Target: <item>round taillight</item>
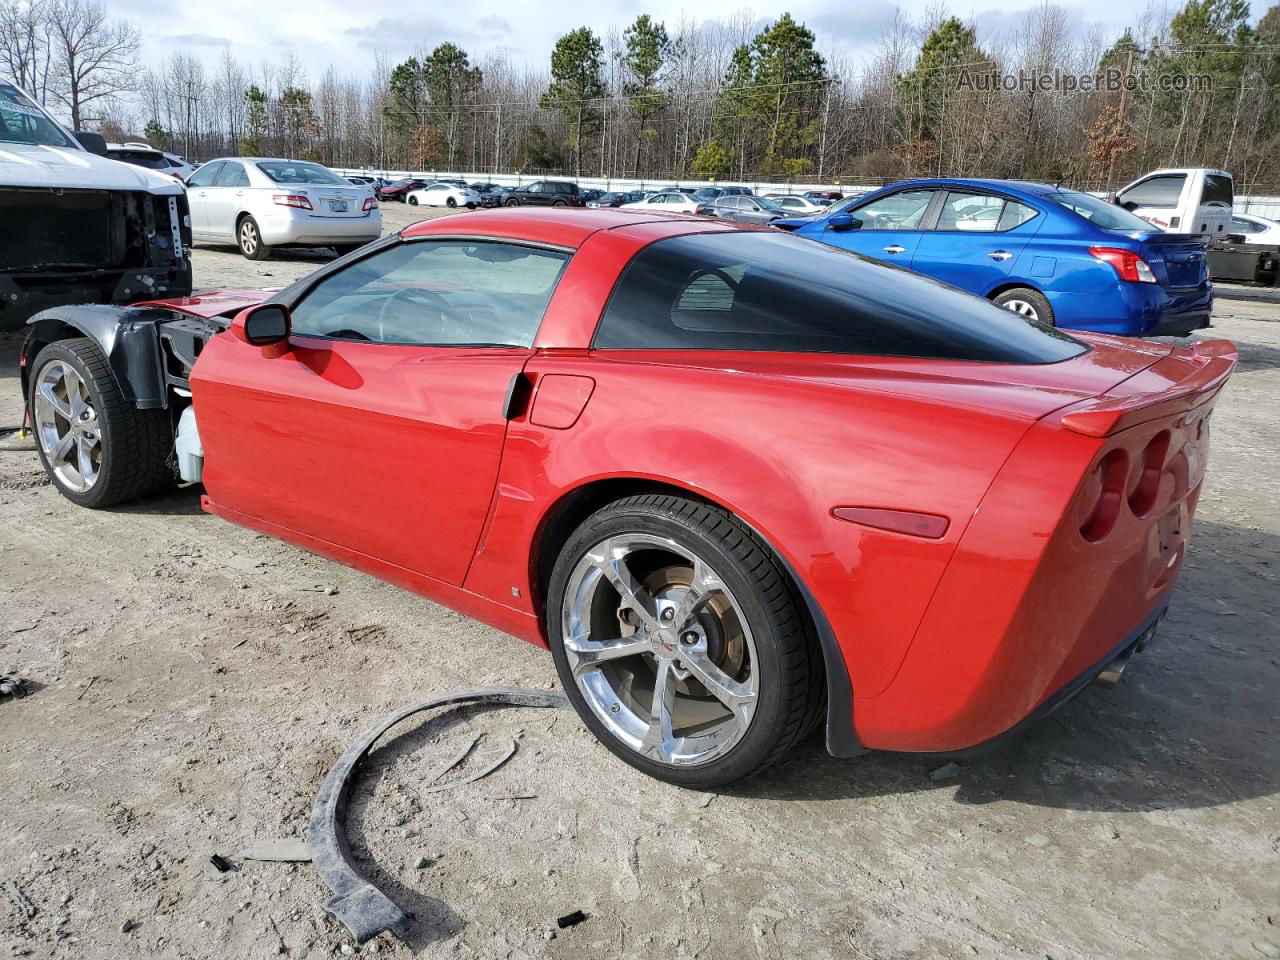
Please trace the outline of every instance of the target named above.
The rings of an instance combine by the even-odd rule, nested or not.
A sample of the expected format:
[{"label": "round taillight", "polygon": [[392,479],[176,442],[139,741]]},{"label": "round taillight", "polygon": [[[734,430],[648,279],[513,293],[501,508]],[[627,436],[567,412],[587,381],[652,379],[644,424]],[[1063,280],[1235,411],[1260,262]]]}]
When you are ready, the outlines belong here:
[{"label": "round taillight", "polygon": [[1096,542],[1106,537],[1114,527],[1124,496],[1128,470],[1128,458],[1123,450],[1115,449],[1106,454],[1094,467],[1083,483],[1081,500],[1082,510],[1081,534],[1087,541]]},{"label": "round taillight", "polygon": [[1170,433],[1166,430],[1162,430],[1152,438],[1144,449],[1139,461],[1139,469],[1136,482],[1128,498],[1130,508],[1137,517],[1144,517],[1149,514],[1155,505],[1170,444]]}]

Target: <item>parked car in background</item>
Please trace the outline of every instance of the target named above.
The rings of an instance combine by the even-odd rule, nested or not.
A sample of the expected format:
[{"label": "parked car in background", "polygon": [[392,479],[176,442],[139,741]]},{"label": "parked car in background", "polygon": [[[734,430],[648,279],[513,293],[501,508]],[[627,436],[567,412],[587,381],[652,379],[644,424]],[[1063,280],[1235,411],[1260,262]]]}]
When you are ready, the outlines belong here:
[{"label": "parked car in background", "polygon": [[587,201],[586,206],[590,208],[610,208],[619,207],[625,204],[639,202],[645,198],[645,194],[641,191],[632,191],[626,192],[611,191],[602,194],[593,200]]},{"label": "parked car in background", "polygon": [[600,189],[590,188],[592,189],[580,190],[580,196],[586,206],[590,206],[591,202],[596,200],[606,192]]},{"label": "parked car in background", "polygon": [[721,219],[754,224],[770,224],[789,215],[795,216],[796,212],[789,212],[776,204],[771,199],[764,197],[737,195],[722,196],[712,202],[709,210],[699,211]]},{"label": "parked car in background", "polygon": [[97,133],[72,133],[56,121],[31,97],[12,84],[0,80],[0,330],[19,330],[37,310],[69,304],[119,304],[154,295],[185,296],[192,288],[187,194],[181,183],[169,175],[106,158],[107,143]]},{"label": "parked car in background", "polygon": [[[1183,569],[1211,442],[1206,422],[1238,359],[1233,345],[1218,339],[1181,347],[1049,330],[953,288],[776,231],[597,209],[570,218],[513,210],[423,221],[385,238],[362,258],[328,264],[282,291],[243,290],[122,307],[70,308],[23,343],[21,382],[50,486],[76,506],[106,509],[185,481],[201,483],[203,510],[383,577],[551,651],[560,681],[586,727],[616,756],[649,776],[706,791],[796,753],[816,729],[836,757],[875,749],[933,754],[998,746],[1100,677],[1114,678],[1154,636]],[[478,634],[454,644],[456,669],[495,670],[510,651]],[[1147,687],[1199,682],[1168,656]],[[63,552],[81,550],[68,517],[57,517]],[[72,410],[98,410],[98,427],[86,438]],[[1109,732],[1142,750],[1150,731]],[[130,362],[103,363],[115,349]]]},{"label": "parked car in background", "polygon": [[149,144],[131,142],[123,144],[108,144],[106,156],[114,160],[127,163],[167,175],[179,180],[184,180],[196,169],[182,158],[151,147]]},{"label": "parked car in background", "polygon": [[346,179],[354,185],[366,187],[376,195],[376,191],[380,185],[377,178],[366,176],[347,176]]},{"label": "parked car in background", "polygon": [[1156,169],[1117,191],[1116,204],[1162,230],[1198,235],[1208,239],[1222,238],[1229,233],[1234,199],[1233,177],[1225,171],[1205,168]]},{"label": "parked car in background", "polygon": [[479,195],[481,207],[491,207],[500,206],[503,198],[508,191],[508,187],[486,182],[476,182],[469,185],[470,189]]},{"label": "parked car in background", "polygon": [[539,206],[585,206],[576,184],[568,181],[544,180],[509,189],[502,198],[503,205],[508,206],[526,205]]},{"label": "parked car in background", "polygon": [[690,195],[679,191],[667,191],[650,195],[641,200],[624,203],[620,205],[622,209],[641,210],[664,213],[682,213],[691,214],[696,213],[700,203]]},{"label": "parked car in background", "polygon": [[1251,214],[1233,213],[1229,233],[1243,236],[1246,243],[1273,245],[1280,245],[1280,221],[1262,217]]},{"label": "parked car in background", "polygon": [[896,264],[975,293],[1042,324],[1134,336],[1181,335],[1209,325],[1212,296],[1203,239],[1195,234],[1164,233],[1118,206],[1082,192],[1022,181],[930,179],[904,182],[838,203],[817,217],[780,221],[777,226],[875,259]]},{"label": "parked car in background", "polygon": [[384,201],[397,201],[404,202],[409,192],[427,185],[425,180],[411,178],[404,178],[379,187],[376,193],[377,199]]},{"label": "parked car in background", "polygon": [[332,247],[341,255],[380,237],[382,224],[378,202],[365,188],[354,185],[318,163],[284,159],[230,157],[209,161],[187,180],[193,239],[209,242],[237,244],[243,256],[253,260],[267,259],[275,245]]},{"label": "parked car in background", "polygon": [[766,199],[787,214],[802,216],[814,215],[823,211],[826,207],[815,203],[800,195],[767,195]]},{"label": "parked car in background", "polygon": [[458,207],[474,209],[480,206],[482,202],[481,195],[467,185],[459,186],[453,181],[442,181],[408,192],[406,202],[411,205]]},{"label": "parked car in background", "polygon": [[844,199],[844,194],[838,191],[806,191],[803,195],[805,198],[818,205],[825,207],[837,201]]}]

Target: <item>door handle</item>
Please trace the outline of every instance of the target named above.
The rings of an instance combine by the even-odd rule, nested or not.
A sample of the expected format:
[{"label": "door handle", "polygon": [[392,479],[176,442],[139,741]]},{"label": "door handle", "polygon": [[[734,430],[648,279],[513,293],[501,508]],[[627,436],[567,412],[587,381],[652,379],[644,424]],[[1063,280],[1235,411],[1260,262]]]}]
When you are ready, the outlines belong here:
[{"label": "door handle", "polygon": [[895,244],[891,244],[891,245],[884,247],[884,252],[895,255],[900,254],[905,252],[905,247]]},{"label": "door handle", "polygon": [[1010,252],[1002,250],[997,250],[988,254],[989,258],[996,261],[1006,261],[1012,258],[1013,254]]}]

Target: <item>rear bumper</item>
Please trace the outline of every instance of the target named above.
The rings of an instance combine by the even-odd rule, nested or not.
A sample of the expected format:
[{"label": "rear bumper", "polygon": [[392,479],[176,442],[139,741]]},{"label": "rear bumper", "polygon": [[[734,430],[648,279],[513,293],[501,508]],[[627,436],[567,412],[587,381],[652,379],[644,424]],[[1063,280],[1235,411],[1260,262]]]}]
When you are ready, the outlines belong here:
[{"label": "rear bumper", "polygon": [[259,226],[264,243],[270,246],[287,245],[309,245],[354,244],[372,241],[381,235],[382,222],[380,214],[375,210],[362,216],[342,217],[319,217],[303,214],[295,216],[267,216],[260,219]]},{"label": "rear bumper", "polygon": [[1117,282],[1109,289],[1086,293],[1045,291],[1054,311],[1057,325],[1061,327],[1128,336],[1179,336],[1210,326],[1213,297],[1212,285],[1206,282],[1201,287],[1188,291],[1170,292],[1156,284]]},{"label": "rear bumper", "polygon": [[1126,668],[1129,658],[1143,650],[1153,640],[1160,620],[1166,611],[1166,606],[1153,616],[1149,621],[1101,658],[1054,693],[1038,707],[1009,729],[987,740],[964,749],[939,752],[935,755],[949,759],[962,760],[977,759],[1006,748],[1023,736],[1032,728],[1095,684],[1113,686],[1112,676],[1118,679],[1118,674]]}]

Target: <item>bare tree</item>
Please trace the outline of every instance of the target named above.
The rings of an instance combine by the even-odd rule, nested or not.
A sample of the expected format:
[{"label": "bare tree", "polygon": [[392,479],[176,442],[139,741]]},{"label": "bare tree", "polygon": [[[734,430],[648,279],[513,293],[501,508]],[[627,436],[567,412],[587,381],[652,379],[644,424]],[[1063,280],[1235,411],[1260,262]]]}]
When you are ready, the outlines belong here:
[{"label": "bare tree", "polygon": [[0,0],[0,71],[43,104],[47,101],[53,76],[54,52],[50,34],[49,0]]},{"label": "bare tree", "polygon": [[73,128],[80,129],[83,125],[85,108],[117,97],[133,89],[140,36],[138,29],[123,19],[110,19],[104,6],[96,0],[50,0],[49,19],[52,45],[59,79],[55,94],[69,108]]}]

